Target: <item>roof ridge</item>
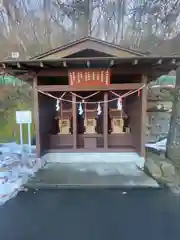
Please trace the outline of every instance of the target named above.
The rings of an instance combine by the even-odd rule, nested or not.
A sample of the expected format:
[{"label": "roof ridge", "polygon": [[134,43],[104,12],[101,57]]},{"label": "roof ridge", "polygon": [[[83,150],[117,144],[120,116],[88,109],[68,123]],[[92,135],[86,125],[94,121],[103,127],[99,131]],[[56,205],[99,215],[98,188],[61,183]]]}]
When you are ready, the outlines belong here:
[{"label": "roof ridge", "polygon": [[64,49],[85,41],[89,41],[87,40],[93,41],[98,43],[107,45],[111,47],[118,48],[116,49],[127,51],[125,52],[133,53],[140,56],[147,56],[147,54],[140,52],[134,49],[135,50],[128,48],[122,47],[119,45],[112,43],[96,38],[95,38],[88,36],[89,37],[84,37],[79,39],[66,44],[52,49],[43,53],[30,58],[30,60],[41,59],[41,58],[49,55],[55,53]]}]

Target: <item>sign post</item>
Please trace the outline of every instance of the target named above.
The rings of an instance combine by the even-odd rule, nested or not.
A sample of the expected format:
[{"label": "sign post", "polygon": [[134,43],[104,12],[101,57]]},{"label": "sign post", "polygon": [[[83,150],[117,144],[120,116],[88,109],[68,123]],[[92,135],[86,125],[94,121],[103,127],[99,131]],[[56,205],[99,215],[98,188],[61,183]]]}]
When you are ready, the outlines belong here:
[{"label": "sign post", "polygon": [[16,111],[16,123],[19,124],[20,130],[20,142],[22,154],[23,154],[23,131],[22,126],[23,124],[27,124],[28,126],[28,140],[29,154],[31,154],[31,127],[32,119],[32,115],[31,111]]},{"label": "sign post", "polygon": [[32,147],[31,146],[31,125],[32,124],[28,123],[28,140],[29,150],[29,154],[31,154]]},{"label": "sign post", "polygon": [[22,155],[23,153],[23,135],[22,124],[21,123],[19,124],[20,130],[20,140],[21,150]]}]

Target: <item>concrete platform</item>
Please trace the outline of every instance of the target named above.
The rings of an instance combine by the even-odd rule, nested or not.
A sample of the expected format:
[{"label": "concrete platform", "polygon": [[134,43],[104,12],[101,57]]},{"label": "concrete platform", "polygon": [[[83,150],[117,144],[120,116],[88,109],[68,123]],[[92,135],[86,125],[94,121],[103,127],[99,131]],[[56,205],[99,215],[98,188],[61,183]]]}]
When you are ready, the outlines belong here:
[{"label": "concrete platform", "polygon": [[139,157],[136,153],[57,153],[52,153],[44,156],[44,160],[46,157],[46,164],[43,169],[40,170],[35,177],[28,182],[27,186],[35,188],[46,188],[79,187],[123,187],[145,187],[158,188],[159,186],[156,181],[151,178],[144,173],[141,169],[144,165],[144,159]]},{"label": "concrete platform", "polygon": [[53,153],[49,153],[45,154],[42,158],[45,162],[52,163],[56,163],[54,162],[61,163],[73,163],[77,162],[86,163],[94,163],[92,162],[99,163],[109,163],[136,162],[139,166],[139,163],[142,167],[144,164],[144,158],[140,157],[136,152],[84,152],[80,153],[78,152],[70,153],[66,152],[60,153],[57,152]]}]

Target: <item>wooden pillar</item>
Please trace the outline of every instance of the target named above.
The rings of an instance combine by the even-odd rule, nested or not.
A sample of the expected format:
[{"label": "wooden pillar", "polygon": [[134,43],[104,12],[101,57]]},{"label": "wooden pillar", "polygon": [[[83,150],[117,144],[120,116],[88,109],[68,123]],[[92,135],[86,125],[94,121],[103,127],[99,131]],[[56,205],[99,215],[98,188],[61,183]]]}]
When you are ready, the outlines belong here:
[{"label": "wooden pillar", "polygon": [[36,156],[39,157],[40,157],[41,153],[40,139],[40,135],[39,120],[39,103],[38,99],[37,82],[37,77],[34,77],[33,80],[33,117],[35,126],[36,140]]},{"label": "wooden pillar", "polygon": [[72,105],[73,121],[73,149],[76,150],[77,148],[77,112],[76,108],[77,110],[76,105],[76,96],[74,95],[72,95],[72,103],[73,101]]},{"label": "wooden pillar", "polygon": [[143,157],[145,157],[145,149],[146,133],[146,127],[147,121],[146,123],[147,117],[147,95],[148,91],[147,90],[147,76],[143,75],[142,78],[142,83],[146,85],[145,86],[142,90],[141,93],[141,133],[140,138],[141,136],[140,143],[140,155]]},{"label": "wooden pillar", "polygon": [[104,140],[104,148],[107,149],[108,149],[108,102],[107,104],[108,98],[108,93],[106,92],[104,92],[104,116],[103,120],[104,120],[103,124]]}]

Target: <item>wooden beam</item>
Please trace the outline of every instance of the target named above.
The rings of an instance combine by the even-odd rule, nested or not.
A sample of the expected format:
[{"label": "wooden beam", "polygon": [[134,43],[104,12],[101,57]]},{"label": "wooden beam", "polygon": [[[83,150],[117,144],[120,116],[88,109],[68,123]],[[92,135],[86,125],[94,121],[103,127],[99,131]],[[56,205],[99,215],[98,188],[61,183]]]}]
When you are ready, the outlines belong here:
[{"label": "wooden beam", "polygon": [[4,69],[6,68],[6,64],[3,63],[2,66],[3,70]]},{"label": "wooden beam", "polygon": [[44,67],[44,63],[42,62],[40,62],[40,67],[43,68]]},{"label": "wooden beam", "polygon": [[140,143],[141,141],[140,155],[143,157],[145,157],[145,145],[146,131],[146,127],[147,111],[146,113],[147,107],[147,94],[148,96],[147,91],[148,93],[147,88],[147,76],[144,76],[143,74],[142,79],[142,83],[146,85],[145,86],[141,91],[141,134],[140,138],[141,136],[141,140]]},{"label": "wooden beam", "polygon": [[[150,69],[150,67],[146,66],[134,65],[132,63],[131,67],[130,65],[122,65],[122,67],[121,68],[111,68],[111,74],[113,75],[124,74],[139,74],[148,72]],[[52,68],[46,69],[40,69],[37,74],[37,76],[45,76],[45,77],[49,76],[53,77],[54,76],[68,76],[68,69],[57,69],[50,67]],[[111,66],[109,67],[113,67],[114,61],[113,59],[109,64]],[[47,65],[45,62],[44,65]],[[64,64],[63,67],[65,67]],[[67,62],[66,63],[67,65]]]},{"label": "wooden beam", "polygon": [[138,60],[134,60],[132,63],[133,65],[137,65],[138,64]]},{"label": "wooden beam", "polygon": [[103,120],[104,120],[103,124],[104,140],[104,148],[107,149],[108,147],[108,102],[107,104],[108,98],[108,94],[106,91],[104,94],[104,116]]},{"label": "wooden beam", "polygon": [[143,83],[126,83],[122,84],[110,84],[110,86],[103,86],[105,87],[99,86],[95,86],[91,88],[92,87],[82,88],[75,88],[68,85],[40,85],[39,84],[38,89],[45,92],[57,92],[62,91],[66,92],[77,91],[99,91],[116,90],[134,90],[139,88],[143,86]]},{"label": "wooden beam", "polygon": [[21,68],[21,65],[18,61],[17,64],[17,68]]},{"label": "wooden beam", "polygon": [[90,68],[90,62],[89,59],[86,63],[88,68]]},{"label": "wooden beam", "polygon": [[76,105],[76,96],[74,95],[72,95],[72,103],[73,101],[72,105],[73,121],[73,150],[76,150],[77,148],[77,120]]},{"label": "wooden beam", "polygon": [[176,64],[176,59],[173,59],[172,62],[172,64]]},{"label": "wooden beam", "polygon": [[34,109],[33,114],[33,116],[35,125],[36,139],[36,153],[37,157],[40,157],[41,152],[39,151],[41,151],[40,146],[40,138],[39,125],[40,127],[39,122],[39,110],[38,97],[38,93],[36,89],[37,87],[37,77],[34,77],[33,82],[33,107],[34,105],[33,111]]},{"label": "wooden beam", "polygon": [[114,66],[114,60],[111,60],[110,63],[110,67]]},{"label": "wooden beam", "polygon": [[67,67],[67,62],[65,61],[63,61],[63,67],[67,68],[65,67]]},{"label": "wooden beam", "polygon": [[157,63],[158,64],[162,64],[163,60],[162,62],[162,59],[159,59]]},{"label": "wooden beam", "polygon": [[38,70],[37,76],[51,77],[56,76],[68,76],[68,71],[66,70],[59,70],[51,68],[49,70],[45,70],[45,68],[43,71],[43,69],[39,71]]},{"label": "wooden beam", "polygon": [[[180,56],[159,56],[155,55],[139,56],[122,56],[122,54],[121,52],[119,57],[114,56],[102,57],[74,57],[66,57],[60,58],[60,56],[57,57],[59,58],[52,58],[46,59],[48,58],[35,59],[19,60],[15,59],[11,60],[2,60],[1,59],[0,64],[5,63],[14,63],[18,61],[18,62],[23,63],[37,63],[41,61],[42,61],[45,63],[54,63],[66,61],[68,62],[72,62],[87,61],[87,60],[94,61],[102,62],[103,61],[109,61],[113,60],[121,62],[123,61],[127,61],[132,62],[132,60],[141,60],[146,62],[146,61],[151,63],[152,61],[156,61],[156,63],[159,59],[166,60],[170,60],[175,59],[179,61],[180,60]],[[112,52],[111,53],[112,55]]]}]

